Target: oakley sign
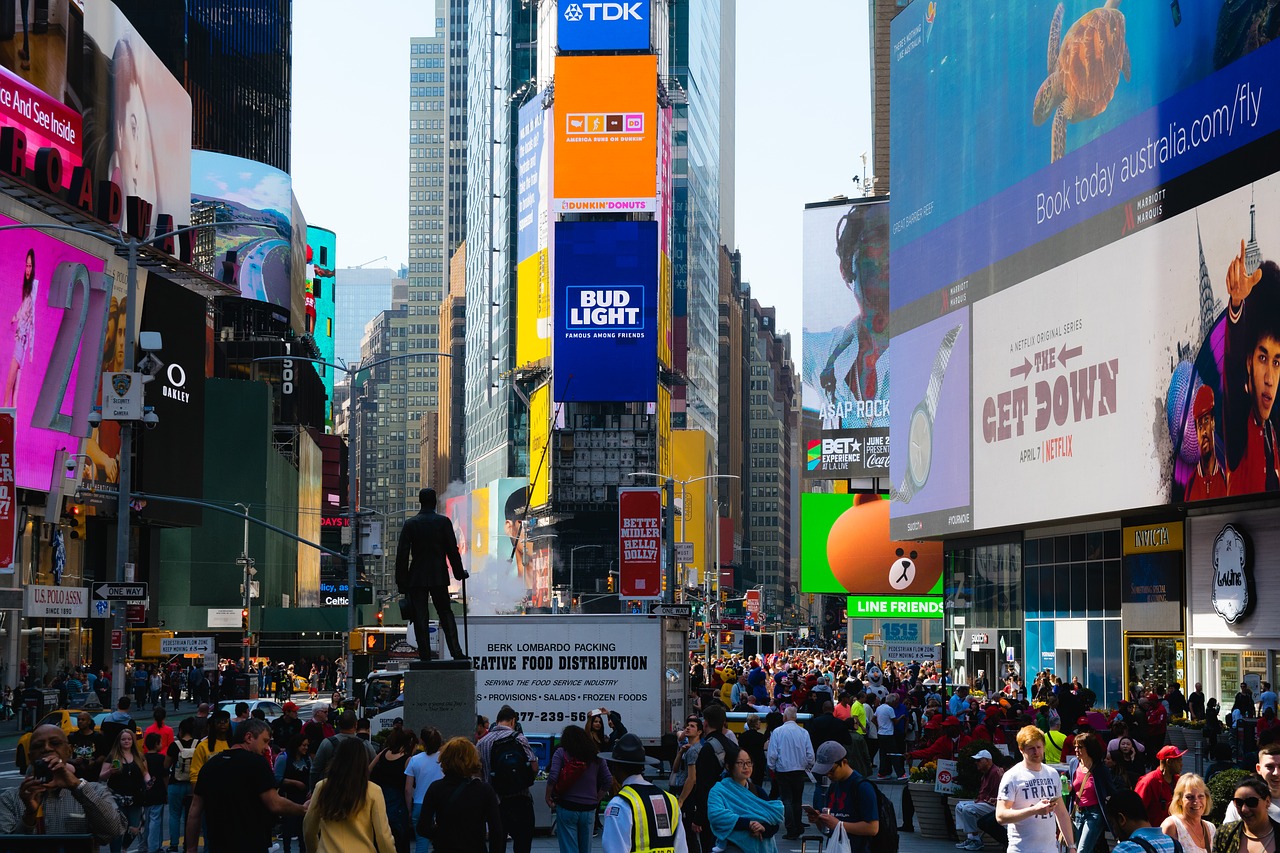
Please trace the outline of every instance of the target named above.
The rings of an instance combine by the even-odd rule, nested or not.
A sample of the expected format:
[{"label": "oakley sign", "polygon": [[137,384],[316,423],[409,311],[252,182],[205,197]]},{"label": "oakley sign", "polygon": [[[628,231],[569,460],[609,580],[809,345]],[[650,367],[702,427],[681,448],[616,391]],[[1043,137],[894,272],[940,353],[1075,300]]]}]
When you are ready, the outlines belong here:
[{"label": "oakley sign", "polygon": [[639,2],[605,2],[569,3],[565,5],[559,28],[558,38],[559,50],[566,51],[627,50],[648,50],[650,46],[650,20],[651,0],[639,0]]}]

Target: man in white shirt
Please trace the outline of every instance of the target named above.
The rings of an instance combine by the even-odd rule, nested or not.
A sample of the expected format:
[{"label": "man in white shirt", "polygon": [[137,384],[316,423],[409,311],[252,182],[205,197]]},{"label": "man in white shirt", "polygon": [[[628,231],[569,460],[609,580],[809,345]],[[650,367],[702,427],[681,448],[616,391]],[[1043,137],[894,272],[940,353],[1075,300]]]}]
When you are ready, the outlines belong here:
[{"label": "man in white shirt", "polygon": [[[1271,742],[1259,750],[1256,771],[1267,782],[1271,792],[1271,799],[1268,808],[1271,819],[1280,822],[1280,742]],[[1234,802],[1229,802],[1224,819],[1224,823],[1242,819]]]},{"label": "man in white shirt", "polygon": [[783,801],[786,832],[784,838],[788,840],[800,839],[803,827],[801,809],[804,786],[808,778],[808,771],[814,766],[815,754],[810,737],[797,723],[796,707],[790,706],[784,713],[784,724],[771,734],[767,754],[767,766],[774,774],[777,796]]},{"label": "man in white shirt", "polygon": [[996,818],[999,823],[1009,827],[1008,853],[1054,853],[1058,850],[1054,828],[1054,818],[1070,853],[1076,850],[1072,824],[1061,795],[1061,778],[1056,770],[1043,764],[1044,748],[1044,734],[1033,724],[1020,730],[1017,735],[1017,745],[1024,759],[1004,773],[997,798]]},{"label": "man in white shirt", "polygon": [[[874,711],[875,725],[880,746],[880,772],[877,779],[884,779],[893,778],[893,750],[896,709],[898,698],[897,694],[890,694]],[[897,759],[901,763],[901,755]]]}]

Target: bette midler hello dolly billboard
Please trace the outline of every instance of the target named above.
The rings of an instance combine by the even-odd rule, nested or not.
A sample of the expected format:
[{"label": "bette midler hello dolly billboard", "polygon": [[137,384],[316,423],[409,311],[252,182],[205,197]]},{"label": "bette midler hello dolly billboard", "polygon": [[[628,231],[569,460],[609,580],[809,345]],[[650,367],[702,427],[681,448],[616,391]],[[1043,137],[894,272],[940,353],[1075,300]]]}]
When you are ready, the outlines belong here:
[{"label": "bette midler hello dolly billboard", "polygon": [[1280,185],[1274,153],[1280,145],[1280,106],[1269,99],[1280,85],[1280,47],[1266,2],[1147,4],[1071,2],[912,4],[893,23],[892,159],[896,175],[891,210],[891,326],[895,352],[890,477],[894,490],[891,527],[895,536],[930,536],[1280,489],[1274,404],[1280,363]]},{"label": "bette midler hello dolly billboard", "polygon": [[887,477],[889,462],[889,207],[887,199],[807,205],[804,213],[803,320],[803,437],[806,453],[804,476],[810,479]]}]

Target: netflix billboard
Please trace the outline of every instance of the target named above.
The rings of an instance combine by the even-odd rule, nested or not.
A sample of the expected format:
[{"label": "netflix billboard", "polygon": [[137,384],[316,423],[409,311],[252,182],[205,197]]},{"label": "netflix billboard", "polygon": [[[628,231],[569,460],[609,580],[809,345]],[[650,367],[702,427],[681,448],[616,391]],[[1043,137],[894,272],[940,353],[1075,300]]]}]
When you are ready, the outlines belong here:
[{"label": "netflix billboard", "polygon": [[619,492],[619,592],[621,599],[660,599],[662,595],[662,496],[659,488],[621,488]]}]

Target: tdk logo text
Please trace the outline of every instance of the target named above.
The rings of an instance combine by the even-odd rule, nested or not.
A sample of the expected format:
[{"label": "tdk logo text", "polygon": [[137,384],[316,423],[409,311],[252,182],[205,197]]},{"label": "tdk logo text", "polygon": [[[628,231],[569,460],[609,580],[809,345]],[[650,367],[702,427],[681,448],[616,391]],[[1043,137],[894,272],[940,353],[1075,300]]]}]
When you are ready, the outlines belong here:
[{"label": "tdk logo text", "polygon": [[650,46],[649,16],[652,0],[628,0],[628,2],[571,2],[563,5],[562,21],[559,27],[559,49],[568,51],[625,50],[647,50]]},{"label": "tdk logo text", "polygon": [[568,22],[577,22],[583,19],[585,9],[585,17],[590,21],[625,21],[630,20],[643,21],[641,10],[645,3],[639,2],[631,3],[571,3],[566,8],[564,16]]},{"label": "tdk logo text", "polygon": [[643,329],[643,286],[616,286],[604,288],[572,287],[567,288],[567,329],[598,328],[618,331]]}]

